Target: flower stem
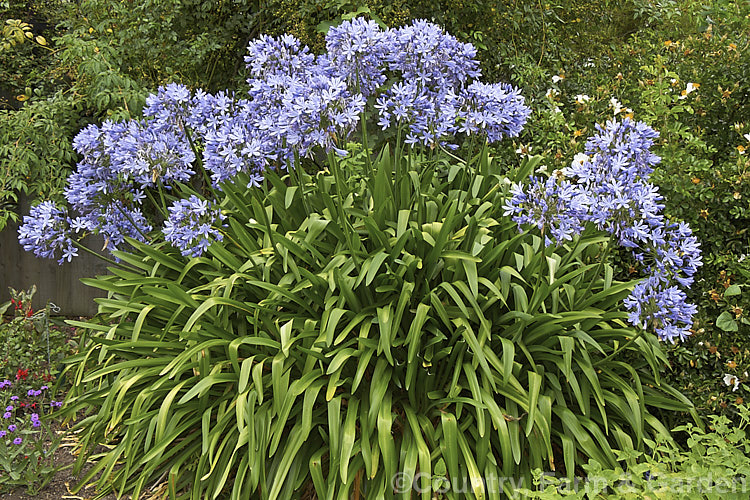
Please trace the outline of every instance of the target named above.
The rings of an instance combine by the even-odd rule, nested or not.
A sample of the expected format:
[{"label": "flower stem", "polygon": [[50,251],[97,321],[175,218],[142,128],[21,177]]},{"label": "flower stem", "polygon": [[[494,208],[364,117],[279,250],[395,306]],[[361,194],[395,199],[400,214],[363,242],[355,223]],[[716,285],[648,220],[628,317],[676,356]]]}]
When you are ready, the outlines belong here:
[{"label": "flower stem", "polygon": [[[612,246],[614,235],[610,235],[610,238],[608,239],[606,248],[595,270],[594,274],[592,278],[589,282],[585,291],[580,296],[582,301],[591,290],[592,286],[594,282],[599,275],[606,260],[610,253]],[[580,303],[578,300],[576,304],[577,307]]]},{"label": "flower stem", "polygon": [[126,270],[138,272],[143,272],[141,270],[127,266],[106,257],[96,252],[85,246],[76,240],[71,240],[74,246],[106,262]]},{"label": "flower stem", "polygon": [[344,202],[341,190],[342,176],[339,167],[339,165],[334,153],[330,152],[328,154],[328,160],[330,167],[334,174],[336,189],[338,200],[337,209],[338,207],[339,217],[342,223],[349,234],[345,234],[345,241],[355,265],[359,268],[360,263],[352,244],[351,239],[351,235],[354,234],[354,230],[345,214],[344,207]]},{"label": "flower stem", "polygon": [[639,338],[641,337],[645,330],[640,328],[638,334],[631,338],[624,344],[616,349],[609,355],[604,358],[593,363],[593,366],[596,366],[609,360],[628,347],[632,344]]}]

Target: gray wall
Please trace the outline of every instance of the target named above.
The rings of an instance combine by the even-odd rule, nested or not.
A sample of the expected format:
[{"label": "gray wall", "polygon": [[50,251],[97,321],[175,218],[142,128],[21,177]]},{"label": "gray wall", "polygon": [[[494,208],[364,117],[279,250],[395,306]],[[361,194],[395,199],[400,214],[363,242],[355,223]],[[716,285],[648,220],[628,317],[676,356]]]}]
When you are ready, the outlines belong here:
[{"label": "gray wall", "polygon": [[[71,263],[57,264],[56,260],[38,258],[32,253],[23,250],[17,239],[17,224],[10,223],[0,234],[0,304],[9,300],[8,286],[17,290],[28,289],[34,284],[38,289],[33,301],[34,309],[43,307],[48,300],[62,308],[59,314],[69,316],[91,316],[96,313],[97,307],[93,298],[106,296],[106,292],[86,286],[80,282],[80,278],[91,277],[107,273],[107,263],[81,250]],[[90,237],[89,247],[99,252],[102,247],[102,240]],[[23,213],[28,214],[28,208],[23,207],[27,209]]]}]

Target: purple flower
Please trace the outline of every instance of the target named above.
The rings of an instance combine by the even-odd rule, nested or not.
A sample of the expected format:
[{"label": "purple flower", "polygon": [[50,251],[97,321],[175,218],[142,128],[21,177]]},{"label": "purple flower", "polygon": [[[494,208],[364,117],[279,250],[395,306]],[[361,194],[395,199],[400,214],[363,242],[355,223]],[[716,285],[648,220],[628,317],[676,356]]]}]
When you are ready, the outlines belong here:
[{"label": "purple flower", "polygon": [[6,407],[6,411],[8,411],[9,412],[14,410],[14,407],[10,405]]},{"label": "purple flower", "polygon": [[0,430],[0,438],[2,438],[6,436],[7,435],[7,431],[3,430]]},{"label": "purple flower", "polygon": [[674,343],[676,339],[683,340],[690,335],[689,329],[692,323],[692,317],[698,311],[695,305],[687,303],[685,293],[675,286],[668,286],[668,282],[661,276],[655,275],[648,278],[637,285],[629,297],[625,298],[625,306],[630,311],[628,319],[631,324],[644,328],[653,328],[661,340],[667,340]]},{"label": "purple flower", "polygon": [[441,27],[425,20],[415,20],[412,24],[392,31],[393,40],[390,44],[389,69],[400,72],[403,81],[414,82],[420,86],[435,91],[440,88],[456,88],[471,78],[478,78],[481,74],[476,56],[476,48],[471,44],[459,42],[456,38],[445,33]]},{"label": "purple flower", "polygon": [[12,413],[10,411],[6,411],[3,415],[4,420],[5,419],[8,419],[12,417]]},{"label": "purple flower", "polygon": [[110,150],[110,157],[111,167],[118,175],[130,180],[140,187],[152,186],[158,183],[166,184],[174,182],[187,182],[194,173],[192,166],[195,156],[183,132],[176,128],[162,128],[158,122],[143,122],[131,121],[115,146]]},{"label": "purple flower", "polygon": [[67,260],[69,263],[77,254],[77,250],[70,237],[71,232],[70,228],[71,220],[67,215],[67,210],[59,208],[51,201],[45,201],[34,207],[32,207],[28,216],[24,216],[23,222],[18,230],[19,242],[26,251],[33,251],[36,256],[46,258],[57,258],[59,264]]},{"label": "purple flower", "polygon": [[40,387],[40,390],[46,390],[50,388],[46,385],[44,385]]},{"label": "purple flower", "polygon": [[54,408],[58,408],[62,406],[63,403],[52,400],[50,403],[50,407]]},{"label": "purple flower", "polygon": [[314,64],[315,57],[306,46],[301,46],[299,40],[290,35],[284,35],[278,38],[273,38],[262,34],[258,39],[250,42],[248,46],[248,55],[244,57],[251,76],[250,84],[255,79],[267,79],[274,76],[290,77],[299,74]]},{"label": "purple flower", "polygon": [[538,177],[532,177],[526,190],[521,184],[514,184],[511,189],[512,197],[506,202],[504,215],[512,215],[512,220],[519,225],[519,231],[523,224],[532,224],[541,230],[545,237],[545,245],[551,245],[554,241],[547,236],[547,230],[558,243],[571,239],[582,232],[589,206],[589,201],[585,194],[575,189],[574,185],[564,180],[559,181],[553,176],[544,180]]},{"label": "purple flower", "polygon": [[224,237],[214,226],[224,219],[219,208],[206,200],[201,199],[194,195],[189,198],[176,201],[169,209],[170,214],[165,224],[163,231],[165,239],[179,249],[184,256],[191,255],[195,257],[202,255],[209,246],[213,240],[221,241]]},{"label": "purple flower", "polygon": [[377,98],[375,106],[380,117],[378,123],[383,130],[393,127],[405,127],[406,134],[405,143],[410,144],[420,144],[430,147],[434,147],[452,138],[455,134],[459,101],[452,87],[442,88],[437,91],[430,91],[415,82],[396,82],[384,93]]},{"label": "purple flower", "polygon": [[365,19],[360,17],[349,21],[345,21],[335,27],[331,27],[326,34],[326,46],[327,52],[325,60],[330,69],[335,75],[348,83],[350,87],[366,97],[372,94],[386,82],[385,68],[392,50],[393,37],[391,31],[383,31],[375,21]]},{"label": "purple flower", "polygon": [[507,84],[499,83],[490,85],[479,82],[473,82],[460,95],[462,103],[458,113],[461,124],[458,131],[468,134],[485,134],[489,143],[500,141],[503,137],[515,137],[520,134],[531,111],[525,104],[525,100],[518,89]]},{"label": "purple flower", "polygon": [[21,437],[18,437],[13,440],[13,444],[18,445],[20,445],[22,442],[23,441]]},{"label": "purple flower", "polygon": [[648,273],[647,279],[637,285],[625,302],[631,324],[654,330],[661,340],[684,339],[689,333],[696,307],[686,302],[686,294],[673,283],[685,286],[692,284],[697,268],[702,265],[699,243],[687,224],[669,222],[663,214],[662,198],[657,189],[647,179],[660,159],[649,150],[658,133],[644,124],[626,119],[621,122],[611,121],[605,127],[597,126],[597,133],[587,142],[586,153],[577,155],[569,167],[562,171],[563,181],[548,180],[543,186],[540,180],[532,177],[527,190],[518,184],[513,186],[511,199],[506,202],[506,215],[513,215],[513,220],[520,224],[529,223],[549,232],[559,241],[569,239],[589,222],[612,235],[615,241],[627,248]]},{"label": "purple flower", "polygon": [[19,397],[17,396],[11,396],[10,400],[11,399],[13,401],[15,401],[19,399]]},{"label": "purple flower", "polygon": [[15,424],[12,424],[8,426],[8,432],[12,432],[11,433],[16,431],[17,427]]}]

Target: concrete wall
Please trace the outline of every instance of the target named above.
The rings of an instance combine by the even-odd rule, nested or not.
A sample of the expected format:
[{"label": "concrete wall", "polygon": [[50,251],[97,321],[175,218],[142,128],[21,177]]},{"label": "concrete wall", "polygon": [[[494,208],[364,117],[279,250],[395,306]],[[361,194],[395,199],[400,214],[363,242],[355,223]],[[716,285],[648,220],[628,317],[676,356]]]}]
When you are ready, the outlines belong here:
[{"label": "concrete wall", "polygon": [[[59,314],[69,316],[90,316],[96,313],[97,307],[93,298],[106,296],[106,292],[86,286],[80,282],[80,278],[91,277],[107,273],[107,263],[80,250],[79,255],[70,263],[58,265],[56,260],[37,258],[30,252],[24,251],[17,239],[17,224],[10,223],[0,234],[0,304],[9,300],[8,286],[17,290],[28,289],[34,284],[38,289],[33,301],[33,308],[43,307],[48,300],[62,308]],[[102,239],[89,237],[89,247],[97,251],[101,250],[103,243]],[[28,206],[23,206],[21,213],[28,214]]]}]

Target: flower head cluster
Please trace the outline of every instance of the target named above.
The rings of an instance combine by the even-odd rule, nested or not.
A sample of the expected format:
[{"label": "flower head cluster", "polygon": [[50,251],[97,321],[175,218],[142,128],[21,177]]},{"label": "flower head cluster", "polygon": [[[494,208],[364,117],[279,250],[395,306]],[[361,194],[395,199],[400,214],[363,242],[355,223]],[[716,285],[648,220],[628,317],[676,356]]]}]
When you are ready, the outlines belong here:
[{"label": "flower head cluster", "polygon": [[682,341],[690,334],[689,328],[692,323],[692,317],[697,311],[696,306],[688,303],[685,293],[676,286],[672,286],[659,275],[652,275],[636,285],[632,293],[625,299],[624,303],[629,312],[628,318],[630,323],[645,329],[652,328],[661,339],[673,342],[678,339]]},{"label": "flower head cluster", "polygon": [[190,91],[186,86],[174,83],[172,83],[159,87],[156,94],[152,94],[146,98],[146,106],[143,111],[144,115],[148,117],[153,117],[155,123],[161,128],[178,128],[190,122],[192,118],[192,103],[193,97]]},{"label": "flower head cluster", "polygon": [[410,25],[392,30],[391,46],[388,68],[400,73],[403,81],[416,82],[420,87],[438,92],[443,88],[455,88],[461,86],[469,79],[478,78],[481,74],[476,56],[476,48],[471,44],[461,42],[447,33],[439,26],[424,20],[416,20]]},{"label": "flower head cluster", "polygon": [[111,167],[114,172],[131,179],[138,185],[144,187],[152,186],[159,180],[165,183],[175,182],[187,182],[195,172],[191,169],[195,156],[183,134],[177,134],[175,128],[166,128],[150,125],[153,123],[158,125],[158,122],[142,122],[132,121],[127,124],[127,131],[110,152]]},{"label": "flower head cluster", "polygon": [[375,21],[356,18],[350,21],[346,21],[335,27],[329,29],[326,36],[326,46],[327,52],[322,61],[331,69],[334,75],[346,81],[349,87],[360,93],[365,97],[371,95],[386,82],[385,72],[391,51],[392,33],[381,29]]},{"label": "flower head cluster", "polygon": [[439,26],[420,20],[411,25],[392,31],[389,39],[390,51],[388,68],[400,76],[399,80],[377,98],[376,108],[379,114],[379,124],[384,130],[391,127],[403,127],[407,130],[406,143],[421,144],[431,147],[443,144],[459,133],[474,134],[483,133],[489,142],[495,142],[506,136],[518,136],[530,112],[518,90],[506,84],[487,85],[476,80],[480,75],[475,48],[470,44],[461,43],[454,37],[445,33]]},{"label": "flower head cluster", "polygon": [[527,224],[533,225],[541,230],[545,238],[545,246],[553,243],[549,237],[547,231],[554,237],[556,241],[572,240],[573,236],[581,233],[583,229],[583,221],[588,210],[588,198],[575,189],[574,185],[566,181],[559,182],[555,177],[550,177],[545,180],[532,176],[526,190],[523,185],[517,183],[512,186],[511,191],[512,197],[506,202],[504,215],[511,215],[513,221],[520,225]]},{"label": "flower head cluster", "polygon": [[[249,92],[243,99],[228,92],[213,94],[172,83],[161,87],[147,99],[143,119],[117,123],[110,121],[84,128],[74,139],[74,148],[81,157],[76,172],[69,176],[65,196],[74,216],[69,219],[64,210],[45,205],[30,215],[19,233],[26,248],[41,256],[70,260],[76,254],[71,240],[92,233],[103,236],[108,250],[116,250],[128,237],[147,242],[155,228],[147,216],[156,200],[156,189],[170,190],[192,181],[202,167],[215,189],[245,173],[251,186],[259,186],[267,168],[285,168],[302,156],[312,156],[317,149],[346,154],[344,147],[358,127],[368,101],[376,103],[377,119],[382,128],[397,127],[404,131],[405,143],[433,147],[449,144],[457,134],[482,135],[491,142],[518,134],[530,113],[517,89],[504,84],[486,85],[477,80],[481,76],[475,48],[444,32],[439,26],[423,20],[397,29],[384,29],[372,21],[356,17],[330,29],[326,37],[327,54],[317,56],[290,34],[279,37],[262,36],[248,44],[247,58]],[[162,233],[184,253],[195,255],[206,249],[209,237],[220,234],[209,226],[220,219],[219,212],[187,199],[172,207]]]},{"label": "flower head cluster", "polygon": [[19,242],[25,250],[34,252],[37,256],[47,258],[58,258],[58,263],[65,261],[71,261],[73,257],[77,255],[77,250],[72,240],[69,236],[71,221],[64,208],[58,208],[52,201],[45,201],[32,208],[29,215],[23,217],[23,223],[19,228]]},{"label": "flower head cluster", "polygon": [[461,106],[458,115],[462,120],[459,131],[468,134],[484,133],[489,143],[500,141],[504,137],[515,137],[519,135],[530,113],[530,109],[525,104],[524,97],[520,95],[519,90],[507,84],[500,83],[490,84],[475,81],[468,86],[462,96]]},{"label": "flower head cluster", "polygon": [[177,200],[169,209],[169,216],[163,229],[164,238],[181,251],[182,255],[200,256],[210,245],[213,240],[222,241],[223,235],[214,227],[224,218],[219,209],[213,206],[207,201],[194,195],[187,199]]},{"label": "flower head cluster", "polygon": [[287,34],[277,38],[264,35],[248,44],[248,54],[244,59],[250,72],[251,78],[247,81],[252,85],[255,80],[269,79],[275,76],[280,77],[291,77],[302,74],[315,64],[315,57],[306,46],[302,46],[298,39]]},{"label": "flower head cluster", "polygon": [[[653,328],[661,339],[673,341],[687,337],[696,307],[687,303],[685,293],[672,283],[689,287],[698,268],[702,264],[698,242],[687,224],[669,222],[662,212],[664,206],[657,188],[649,182],[649,176],[660,159],[649,150],[659,133],[642,123],[634,122],[626,118],[622,122],[612,121],[598,128],[598,133],[587,142],[585,154],[577,154],[570,166],[562,171],[565,180],[559,181],[552,177],[543,185],[538,178],[532,178],[527,189],[515,185],[505,209],[518,224],[533,224],[542,229],[547,229],[558,242],[568,239],[590,223],[611,234],[614,241],[629,249],[648,273],[648,278],[636,287],[625,303],[630,312],[629,321],[634,325]],[[546,237],[545,244],[551,244],[552,240]]]},{"label": "flower head cluster", "polygon": [[385,130],[391,127],[402,127],[406,129],[405,143],[410,144],[421,144],[433,147],[442,143],[455,132],[458,103],[458,98],[452,88],[444,89],[440,92],[427,92],[416,82],[397,82],[385,93],[379,96],[375,106],[379,113],[380,118],[378,124]]},{"label": "flower head cluster", "polygon": [[[337,62],[338,53],[316,59],[308,53],[307,48],[301,49],[297,40],[287,35],[276,39],[265,37],[250,44],[249,51],[253,58],[249,67],[251,71],[249,98],[247,105],[247,125],[252,134],[258,134],[260,141],[271,145],[271,157],[281,160],[290,160],[292,150],[305,157],[315,145],[326,150],[337,149],[336,144],[345,140],[355,129],[365,105],[364,96],[359,92],[350,88],[351,77],[345,73],[346,65],[334,67]],[[335,44],[352,24],[348,23],[338,30],[339,38],[333,38],[333,43],[337,50],[344,50],[340,43]],[[257,63],[264,60],[268,68]],[[366,85],[377,85],[372,81]]]}]

